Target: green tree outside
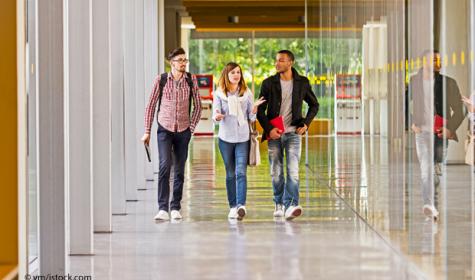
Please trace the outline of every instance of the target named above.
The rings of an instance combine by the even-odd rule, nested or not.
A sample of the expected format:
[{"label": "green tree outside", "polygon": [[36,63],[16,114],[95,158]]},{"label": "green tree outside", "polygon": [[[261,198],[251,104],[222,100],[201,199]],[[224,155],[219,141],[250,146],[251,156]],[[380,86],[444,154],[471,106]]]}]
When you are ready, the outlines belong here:
[{"label": "green tree outside", "polygon": [[321,38],[308,40],[308,63],[305,56],[305,38],[259,38],[254,40],[254,55],[252,51],[252,38],[235,38],[231,39],[190,39],[190,69],[191,73],[212,74],[215,86],[226,63],[233,61],[241,65],[245,79],[249,87],[252,88],[252,76],[254,76],[255,97],[259,96],[260,86],[265,78],[275,74],[274,64],[276,52],[282,49],[287,49],[293,52],[296,58],[294,67],[300,74],[304,75],[308,65],[308,72],[306,76],[310,79],[313,89],[319,100],[320,108],[317,118],[328,118],[333,119],[334,93],[333,79],[336,74],[352,74],[361,73],[361,40],[350,38]]}]

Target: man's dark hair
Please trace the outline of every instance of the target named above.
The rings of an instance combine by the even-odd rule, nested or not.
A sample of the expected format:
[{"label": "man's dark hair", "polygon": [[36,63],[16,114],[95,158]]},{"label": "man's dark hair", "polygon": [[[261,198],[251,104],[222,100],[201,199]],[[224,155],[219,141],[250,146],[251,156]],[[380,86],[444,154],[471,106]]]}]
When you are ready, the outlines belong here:
[{"label": "man's dark hair", "polygon": [[279,53],[277,54],[286,54],[292,62],[295,60],[294,54],[291,51],[287,50],[281,50],[277,52]]},{"label": "man's dark hair", "polygon": [[168,53],[167,58],[168,60],[172,60],[175,57],[179,55],[181,55],[185,54],[185,50],[183,48],[179,47],[180,48],[177,48],[173,50]]}]

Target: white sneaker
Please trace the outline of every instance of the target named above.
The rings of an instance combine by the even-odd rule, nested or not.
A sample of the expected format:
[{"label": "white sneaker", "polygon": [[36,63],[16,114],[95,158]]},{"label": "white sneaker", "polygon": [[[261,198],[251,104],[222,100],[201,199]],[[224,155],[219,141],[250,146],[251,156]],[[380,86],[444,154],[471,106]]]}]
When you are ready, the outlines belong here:
[{"label": "white sneaker", "polygon": [[438,220],[439,214],[438,210],[432,205],[427,204],[423,206],[423,212],[427,217],[431,217],[435,220]]},{"label": "white sneaker", "polygon": [[236,207],[232,207],[234,208],[230,208],[230,210],[228,216],[229,219],[236,219],[238,218],[237,209]]},{"label": "white sneaker", "polygon": [[168,220],[170,219],[169,216],[168,212],[163,210],[159,210],[158,214],[153,218],[156,220]]},{"label": "white sneaker", "polygon": [[172,210],[171,213],[171,219],[177,220],[178,219],[182,219],[182,217],[179,211],[177,210]]},{"label": "white sneaker", "polygon": [[303,210],[301,206],[289,206],[289,207],[285,212],[285,217],[287,220],[291,220],[302,215]]},{"label": "white sneaker", "polygon": [[240,220],[242,220],[246,214],[247,212],[245,206],[240,206],[237,210],[237,215],[238,215],[237,219]]},{"label": "white sneaker", "polygon": [[275,210],[273,216],[276,217],[283,217],[284,215],[284,208],[282,204],[276,204],[275,206]]}]

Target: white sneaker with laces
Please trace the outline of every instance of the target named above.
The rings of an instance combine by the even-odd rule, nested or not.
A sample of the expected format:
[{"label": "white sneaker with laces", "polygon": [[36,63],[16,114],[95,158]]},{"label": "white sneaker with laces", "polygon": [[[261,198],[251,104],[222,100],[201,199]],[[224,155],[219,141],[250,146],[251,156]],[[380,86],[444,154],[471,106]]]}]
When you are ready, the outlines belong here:
[{"label": "white sneaker with laces", "polygon": [[245,206],[242,206],[242,205],[237,208],[237,213],[238,217],[237,218],[238,220],[242,220],[246,214],[247,212]]},{"label": "white sneaker with laces", "polygon": [[163,210],[159,210],[158,214],[153,218],[156,220],[166,220],[166,221],[170,219],[169,216],[168,212]]},{"label": "white sneaker with laces", "polygon": [[427,204],[423,206],[423,212],[427,217],[431,217],[435,220],[438,220],[439,214],[438,210],[432,205]]},{"label": "white sneaker with laces", "polygon": [[177,210],[172,210],[171,213],[171,219],[177,220],[178,219],[182,219],[182,217],[179,211]]},{"label": "white sneaker with laces", "polygon": [[291,220],[298,217],[302,215],[303,210],[301,206],[289,206],[287,210],[286,208],[285,214],[285,218],[288,220]]},{"label": "white sneaker with laces", "polygon": [[230,210],[228,216],[229,219],[236,219],[238,218],[237,209],[236,207],[232,207],[234,208],[230,208]]},{"label": "white sneaker with laces", "polygon": [[283,217],[284,215],[284,208],[282,204],[276,204],[275,206],[275,210],[273,214],[274,217]]}]

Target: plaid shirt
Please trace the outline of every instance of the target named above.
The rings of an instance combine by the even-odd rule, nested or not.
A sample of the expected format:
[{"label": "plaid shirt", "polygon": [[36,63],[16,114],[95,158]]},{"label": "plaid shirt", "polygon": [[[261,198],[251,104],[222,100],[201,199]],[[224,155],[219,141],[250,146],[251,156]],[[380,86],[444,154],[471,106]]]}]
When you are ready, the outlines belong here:
[{"label": "plaid shirt", "polygon": [[[189,100],[190,88],[186,80],[185,75],[180,79],[176,88],[175,89],[174,80],[172,74],[168,73],[167,82],[163,89],[163,95],[161,99],[161,106],[157,118],[158,123],[167,130],[173,132],[182,132],[189,128],[192,134],[201,117],[201,101],[196,76],[192,74],[193,88],[193,101],[194,107],[191,116],[191,120],[190,122],[189,109]],[[155,111],[159,98],[159,94],[160,74],[155,79],[152,91],[145,113],[145,133],[150,134]]]}]

